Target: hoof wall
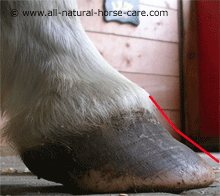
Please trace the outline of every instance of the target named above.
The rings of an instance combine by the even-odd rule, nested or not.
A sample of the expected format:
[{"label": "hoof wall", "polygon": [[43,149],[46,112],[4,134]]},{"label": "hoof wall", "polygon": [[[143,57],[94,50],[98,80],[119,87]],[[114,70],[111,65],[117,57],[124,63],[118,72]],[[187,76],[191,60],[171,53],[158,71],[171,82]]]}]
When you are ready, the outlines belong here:
[{"label": "hoof wall", "polygon": [[70,146],[66,147],[55,143],[37,147],[27,150],[22,154],[22,158],[27,167],[36,175],[41,178],[60,183],[71,187],[75,190],[83,190],[89,192],[135,192],[158,191],[174,192],[192,188],[205,187],[214,182],[215,176],[211,167],[195,153],[190,149],[174,139],[170,135],[157,120],[154,116],[149,116],[144,120],[140,116],[130,124],[121,126],[124,129],[114,128],[108,131],[95,130],[91,133],[76,137],[70,137],[68,143],[72,142]]}]

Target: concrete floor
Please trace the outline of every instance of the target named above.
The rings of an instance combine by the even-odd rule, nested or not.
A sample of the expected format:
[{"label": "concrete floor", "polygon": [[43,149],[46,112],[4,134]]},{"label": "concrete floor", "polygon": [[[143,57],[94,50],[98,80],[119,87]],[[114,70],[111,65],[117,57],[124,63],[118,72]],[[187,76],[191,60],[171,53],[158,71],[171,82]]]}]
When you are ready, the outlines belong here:
[{"label": "concrete floor", "polygon": [[[0,156],[1,170],[1,185],[0,189],[1,191],[1,195],[7,195],[5,196],[14,195],[25,195],[46,196],[55,195],[59,196],[70,195],[78,195],[78,193],[73,190],[67,190],[66,188],[59,184],[51,182],[41,179],[37,179],[37,177],[32,175],[23,164],[18,157],[14,156],[4,156],[4,154]],[[175,194],[165,193],[147,193],[125,194],[120,193],[116,194],[104,194],[104,196],[146,196],[177,196],[184,195],[197,196],[201,195],[220,196],[220,174],[219,172],[220,168],[219,164],[205,154],[199,152],[199,155],[203,157],[214,169],[216,174],[216,180],[213,184],[206,188],[196,189],[190,190]],[[219,161],[220,158],[220,153],[212,153]]]}]

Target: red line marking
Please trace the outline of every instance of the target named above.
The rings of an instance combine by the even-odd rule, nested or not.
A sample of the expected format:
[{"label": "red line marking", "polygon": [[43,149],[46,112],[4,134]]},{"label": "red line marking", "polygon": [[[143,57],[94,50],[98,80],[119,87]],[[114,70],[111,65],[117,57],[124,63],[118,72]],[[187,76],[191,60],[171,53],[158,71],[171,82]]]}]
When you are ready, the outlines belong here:
[{"label": "red line marking", "polygon": [[156,102],[153,98],[154,97],[150,96],[149,97],[159,110],[170,124],[174,129],[174,130],[190,142],[198,148],[209,156],[218,163],[219,163],[219,160],[217,159],[213,156],[200,146],[184,134],[176,128],[169,118],[167,116]]}]

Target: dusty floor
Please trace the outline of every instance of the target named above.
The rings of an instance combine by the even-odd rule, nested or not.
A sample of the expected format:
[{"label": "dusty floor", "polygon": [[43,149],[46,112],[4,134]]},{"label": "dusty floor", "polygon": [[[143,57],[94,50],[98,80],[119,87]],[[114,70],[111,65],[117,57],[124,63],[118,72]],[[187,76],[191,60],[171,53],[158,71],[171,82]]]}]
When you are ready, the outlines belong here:
[{"label": "dusty floor", "polygon": [[[79,195],[73,191],[75,190],[70,191],[66,190],[62,185],[47,181],[42,179],[38,180],[37,177],[32,175],[26,168],[19,158],[15,156],[5,156],[4,152],[0,155],[1,171],[1,185],[0,189],[1,191],[1,195],[27,195],[44,196],[55,195],[59,196],[70,195]],[[220,196],[220,174],[219,172],[220,168],[219,164],[205,154],[199,152],[199,155],[203,157],[213,168],[216,174],[216,180],[213,184],[206,188],[196,189],[190,190],[175,194],[165,193],[143,193],[129,194],[125,195],[121,193],[115,194],[104,194],[104,196],[120,196],[118,195],[125,196],[150,196],[154,195],[163,196],[177,196],[184,195],[197,196],[201,195]],[[220,158],[220,153],[212,153],[219,161]]]}]

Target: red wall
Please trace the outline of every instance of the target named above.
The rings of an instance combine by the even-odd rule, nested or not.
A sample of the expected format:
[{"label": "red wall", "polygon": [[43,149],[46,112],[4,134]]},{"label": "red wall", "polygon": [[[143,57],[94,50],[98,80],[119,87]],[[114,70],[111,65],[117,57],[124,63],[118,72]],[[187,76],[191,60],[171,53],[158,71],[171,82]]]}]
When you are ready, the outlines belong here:
[{"label": "red wall", "polygon": [[219,1],[197,1],[197,8],[198,12],[197,16],[198,26],[198,42],[199,76],[199,102],[201,125],[201,137],[215,137],[219,136],[219,112],[220,114],[219,105],[220,101],[219,98],[220,94],[219,93],[219,39],[220,32],[219,19]]}]

